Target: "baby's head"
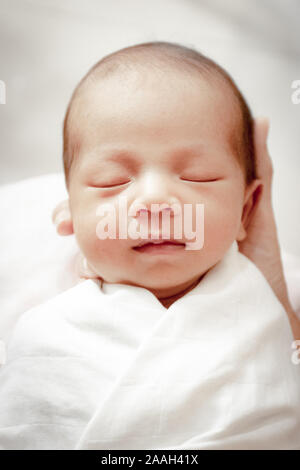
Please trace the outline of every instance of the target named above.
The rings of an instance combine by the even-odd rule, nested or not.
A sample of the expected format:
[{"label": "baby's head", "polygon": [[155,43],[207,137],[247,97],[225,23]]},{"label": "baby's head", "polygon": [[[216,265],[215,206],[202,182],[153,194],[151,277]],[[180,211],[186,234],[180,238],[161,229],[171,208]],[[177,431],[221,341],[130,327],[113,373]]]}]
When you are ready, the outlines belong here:
[{"label": "baby's head", "polygon": [[[168,296],[193,284],[221,259],[234,240],[241,241],[246,237],[246,228],[255,200],[254,196],[260,182],[256,177],[253,141],[253,120],[247,104],[229,75],[219,66],[196,51],[176,44],[158,42],[142,44],[124,49],[105,57],[92,68],[75,89],[68,107],[64,123],[64,167],[74,231],[81,250],[92,270],[107,282],[135,285],[147,288],[160,297]],[[174,236],[176,223],[184,223],[184,217],[171,213],[170,238],[183,244],[171,247],[135,248],[147,240],[119,237],[120,203],[122,198],[127,201],[126,211],[141,204],[150,211],[143,216],[138,212],[126,216],[128,225],[133,220],[143,223],[151,221],[146,217],[152,214],[153,204],[165,204],[182,208],[182,215],[186,203],[192,208],[192,218],[196,223],[196,205],[204,204],[204,243],[202,248],[197,250],[186,249],[185,230],[182,226],[182,239]],[[105,203],[116,209],[116,237],[104,239],[98,237],[99,210]],[[149,222],[148,236],[153,236]]]}]

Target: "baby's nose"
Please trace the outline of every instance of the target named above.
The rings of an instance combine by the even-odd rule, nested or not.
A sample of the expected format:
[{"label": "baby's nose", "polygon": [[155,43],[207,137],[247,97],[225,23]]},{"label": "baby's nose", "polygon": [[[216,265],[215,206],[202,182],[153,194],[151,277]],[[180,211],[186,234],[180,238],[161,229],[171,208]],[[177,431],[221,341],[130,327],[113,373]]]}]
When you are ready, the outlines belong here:
[{"label": "baby's nose", "polygon": [[180,208],[180,202],[176,195],[174,194],[175,186],[173,181],[173,186],[167,179],[165,175],[156,173],[155,172],[147,175],[140,183],[139,194],[134,201],[132,210],[135,210],[134,216],[139,216],[147,214],[155,214],[169,212],[170,216],[174,216]]},{"label": "baby's nose", "polygon": [[156,212],[155,205],[163,206],[168,210],[170,210],[170,206],[179,202],[175,194],[176,186],[170,175],[157,169],[155,170],[149,171],[144,174],[139,183],[138,192],[136,199],[136,204],[143,204],[148,211]]},{"label": "baby's nose", "polygon": [[171,205],[165,203],[159,204],[153,203],[155,204],[151,204],[151,207],[140,207],[142,208],[136,210],[136,217],[147,215],[158,214],[161,212],[169,212],[171,216],[174,216],[174,210],[171,206]]}]

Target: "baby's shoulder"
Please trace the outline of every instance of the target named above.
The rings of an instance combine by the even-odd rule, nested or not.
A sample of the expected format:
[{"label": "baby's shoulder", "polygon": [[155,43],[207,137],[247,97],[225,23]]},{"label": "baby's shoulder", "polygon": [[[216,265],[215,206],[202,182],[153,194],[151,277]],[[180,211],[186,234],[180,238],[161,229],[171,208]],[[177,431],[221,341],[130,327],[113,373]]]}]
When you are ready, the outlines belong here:
[{"label": "baby's shoulder", "polygon": [[76,339],[81,320],[96,310],[97,303],[102,301],[99,295],[99,286],[94,280],[86,280],[41,304],[32,308],[21,315],[15,326],[8,344],[8,360],[12,360],[20,355],[37,354],[41,355],[47,354],[51,351],[56,354],[62,354],[66,352],[66,347],[71,348]]}]

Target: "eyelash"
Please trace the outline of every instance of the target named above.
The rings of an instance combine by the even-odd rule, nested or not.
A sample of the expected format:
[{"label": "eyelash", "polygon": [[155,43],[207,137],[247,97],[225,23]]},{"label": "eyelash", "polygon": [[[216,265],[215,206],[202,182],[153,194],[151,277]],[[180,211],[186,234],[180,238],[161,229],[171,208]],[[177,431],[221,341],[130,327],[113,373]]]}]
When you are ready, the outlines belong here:
[{"label": "eyelash", "polygon": [[130,183],[132,181],[128,181],[128,182],[121,183],[119,184],[103,186],[93,185],[92,186],[96,188],[107,189],[111,189],[116,188],[120,186],[123,186]]},{"label": "eyelash", "polygon": [[188,179],[180,178],[182,181],[185,181],[199,183],[206,183],[218,181],[221,178],[217,178],[209,180],[192,180]]},{"label": "eyelash", "polygon": [[[123,186],[130,183],[132,181],[130,181],[122,183],[113,185],[101,186],[94,185],[93,187],[94,187],[107,190],[112,189]],[[181,178],[179,178],[183,181],[191,182],[196,183],[205,183],[214,182],[219,180],[219,178],[217,178],[209,180],[192,180]]]}]

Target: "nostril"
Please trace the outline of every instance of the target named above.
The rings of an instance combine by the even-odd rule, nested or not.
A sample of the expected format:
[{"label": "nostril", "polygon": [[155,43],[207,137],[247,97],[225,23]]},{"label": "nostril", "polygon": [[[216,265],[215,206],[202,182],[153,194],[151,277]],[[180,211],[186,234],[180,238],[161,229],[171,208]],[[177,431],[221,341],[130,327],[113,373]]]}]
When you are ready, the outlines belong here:
[{"label": "nostril", "polygon": [[152,202],[148,204],[139,202],[140,203],[133,203],[130,207],[128,213],[130,217],[138,218],[139,217],[143,218],[151,216],[155,217],[160,214],[164,215],[165,214],[169,217],[174,217],[182,214],[182,209],[181,204],[174,202],[168,202],[160,203]]},{"label": "nostril", "polygon": [[152,206],[150,209],[144,208],[139,209],[137,212],[137,216],[141,216],[148,213],[151,215],[157,214],[164,211],[168,212],[172,212],[174,210],[170,207],[157,207],[157,205],[155,205],[154,209]]}]

